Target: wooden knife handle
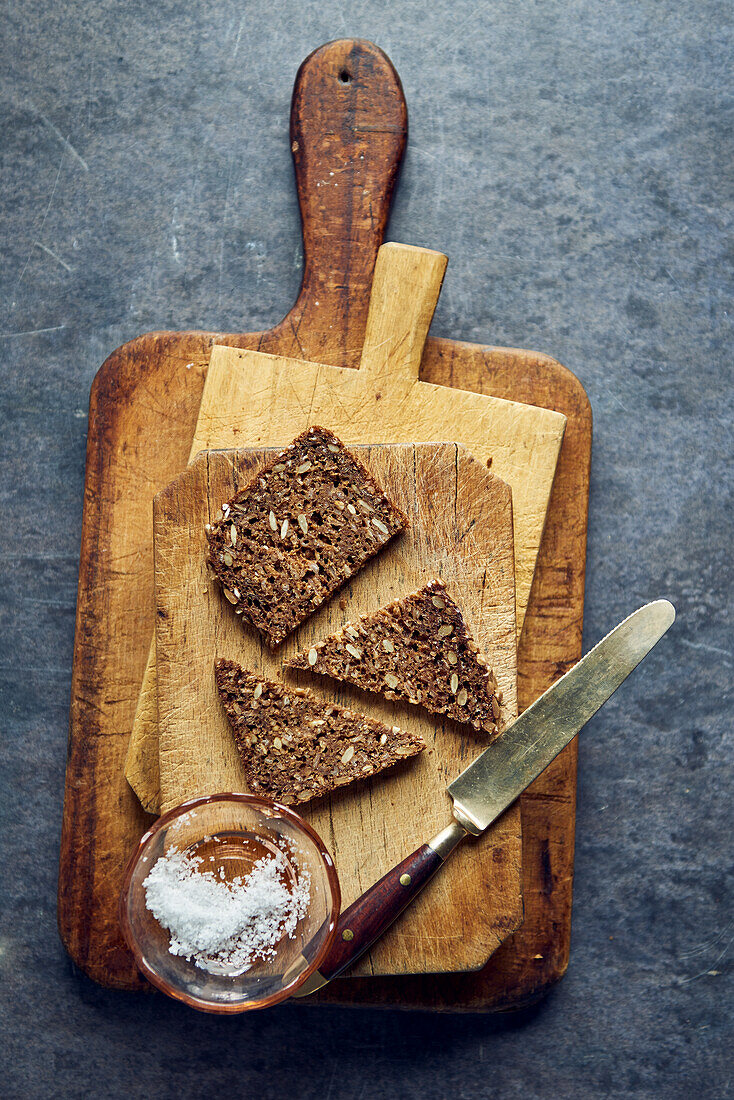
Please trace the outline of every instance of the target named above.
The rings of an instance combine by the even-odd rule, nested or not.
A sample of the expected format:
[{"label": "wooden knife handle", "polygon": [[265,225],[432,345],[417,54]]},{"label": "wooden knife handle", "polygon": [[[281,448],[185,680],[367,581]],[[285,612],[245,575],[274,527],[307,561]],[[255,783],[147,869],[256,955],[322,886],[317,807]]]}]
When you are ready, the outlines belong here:
[{"label": "wooden knife handle", "polygon": [[407,857],[372,886],[341,914],[332,946],[309,986],[305,986],[302,995],[306,995],[340,974],[361,956],[386,930],[423,888],[456,847],[468,834],[457,821],[452,821],[446,828]]},{"label": "wooden knife handle", "polygon": [[333,944],[319,971],[323,978],[330,980],[342,973],[374,943],[422,889],[442,864],[443,860],[428,844],[424,844],[385,875],[354,902],[341,914]]},{"label": "wooden knife handle", "polygon": [[[326,362],[359,367],[375,258],[385,232],[390,204],[407,138],[407,108],[400,80],[389,58],[369,41],[346,39],[321,46],[303,62],[296,77],[291,108],[290,135],[303,228],[304,268],[300,297],[286,321],[305,338],[303,358],[318,358],[320,329],[329,352]],[[337,328],[343,330],[337,355],[333,347]],[[344,319],[338,327],[334,317]]]}]

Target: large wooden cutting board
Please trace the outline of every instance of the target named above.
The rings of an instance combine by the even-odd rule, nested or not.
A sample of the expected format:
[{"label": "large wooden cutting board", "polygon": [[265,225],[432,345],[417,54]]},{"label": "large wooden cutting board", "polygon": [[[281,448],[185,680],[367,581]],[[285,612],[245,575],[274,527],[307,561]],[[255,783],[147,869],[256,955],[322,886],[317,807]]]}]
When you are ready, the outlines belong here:
[{"label": "large wooden cutting board", "polygon": [[[428,329],[435,310],[446,265],[446,257],[434,251],[394,243],[381,246],[375,266],[365,338],[359,371],[221,346],[213,348],[191,455],[202,449],[236,445],[284,446],[297,434],[316,423],[328,427],[349,444],[455,440],[465,445],[512,488],[515,538],[514,547],[518,630],[524,618],[565,425],[565,417],[547,410],[420,381],[419,370]],[[126,775],[146,808],[158,810],[157,708],[153,647],[144,679],[126,765]]]},{"label": "large wooden cutting board", "polygon": [[[505,721],[516,717],[516,643],[512,502],[509,488],[455,443],[357,447],[354,451],[409,520],[409,526],[273,653],[256,632],[235,615],[215,582],[208,582],[205,525],[235,492],[249,484],[276,451],[205,452],[155,500],[154,535],[161,791],[164,812],[188,798],[245,787],[242,768],[213,679],[215,657],[233,659],[261,676],[307,687],[323,701],[341,704],[423,737],[428,749],[414,760],[299,809],[328,844],[337,867],[345,907],[451,819],[451,806],[445,787],[488,742],[487,736],[404,703],[393,703],[350,686],[283,669],[283,660],[349,622],[440,578],[461,607],[477,644],[491,662],[504,696]],[[386,975],[478,970],[522,920],[520,877],[520,807],[515,805],[480,841],[464,845],[392,928],[353,969],[353,974]]]},{"label": "large wooden cutting board", "polygon": [[[149,821],[123,776],[123,767],[154,621],[151,498],[180,472],[188,461],[212,345],[216,342],[356,367],[363,344],[372,272],[406,139],[405,104],[397,75],[385,56],[371,44],[346,41],[320,48],[300,69],[294,93],[291,134],[304,235],[304,282],[297,302],[283,322],[267,333],[231,334],[193,332],[148,334],[113,352],[97,375],[91,393],[67,769],[61,849],[58,912],[61,937],[75,964],[96,982],[120,989],[148,989],[122,939],[116,915],[124,863]],[[543,354],[428,338],[420,370],[422,380],[556,409],[567,417],[567,426],[518,655],[520,708],[527,706],[581,655],[591,417],[588,401],[578,381],[558,363]],[[571,745],[522,797],[524,922],[480,972],[464,975],[336,980],[313,999],[331,1003],[399,1005],[441,1009],[498,1009],[520,1005],[540,995],[564,973],[569,955],[575,809],[576,749]],[[340,189],[315,189],[315,181],[338,169],[343,172]],[[342,69],[351,72],[351,82],[338,81]]]}]

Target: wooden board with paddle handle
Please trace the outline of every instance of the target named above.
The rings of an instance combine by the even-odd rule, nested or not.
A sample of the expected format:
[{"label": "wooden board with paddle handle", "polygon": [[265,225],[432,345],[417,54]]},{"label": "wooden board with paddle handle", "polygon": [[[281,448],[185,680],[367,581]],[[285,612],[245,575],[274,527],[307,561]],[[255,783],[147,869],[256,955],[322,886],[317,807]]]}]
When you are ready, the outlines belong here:
[{"label": "wooden board with paddle handle", "polygon": [[[151,498],[185,467],[191,451],[211,349],[215,342],[356,368],[362,351],[375,256],[381,243],[407,132],[405,101],[396,72],[384,54],[370,43],[347,40],[320,47],[300,68],[294,90],[291,135],[304,238],[304,277],[299,299],[282,323],[266,333],[167,332],[144,335],[113,352],[97,375],[91,393],[67,767],[59,879],[59,924],[62,940],[76,965],[98,983],[121,989],[147,989],[125,945],[115,916],[124,865],[149,820],[124,778],[123,767],[154,623]],[[421,380],[555,409],[568,418],[538,564],[518,651],[520,708],[525,707],[581,655],[591,419],[587,396],[572,374],[545,354],[428,338],[420,369]],[[316,997],[330,1003],[399,1005],[452,1010],[512,1007],[538,996],[564,972],[569,954],[575,808],[576,750],[572,744],[522,798],[525,921],[480,972],[461,975],[335,981]],[[340,188],[315,188],[331,171],[341,171]]]}]

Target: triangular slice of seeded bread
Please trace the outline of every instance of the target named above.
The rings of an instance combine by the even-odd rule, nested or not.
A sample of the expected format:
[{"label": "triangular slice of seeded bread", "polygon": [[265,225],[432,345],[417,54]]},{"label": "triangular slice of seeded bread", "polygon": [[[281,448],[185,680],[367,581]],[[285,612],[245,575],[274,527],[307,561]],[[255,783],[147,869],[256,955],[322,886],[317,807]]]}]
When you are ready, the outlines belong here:
[{"label": "triangular slice of seeded bread", "polygon": [[260,678],[232,661],[220,659],[215,662],[216,684],[232,729],[251,793],[265,795],[285,804],[303,803],[358,780],[364,779],[422,751],[426,746],[420,737],[373,720],[340,706],[323,703],[304,690]]},{"label": "triangular slice of seeded bread", "polygon": [[309,670],[349,682],[367,691],[382,694],[389,699],[405,699],[428,710],[494,733],[500,731],[502,694],[492,673],[478,650],[459,608],[440,581],[434,580],[422,589],[344,627],[285,663],[287,667]]},{"label": "triangular slice of seeded bread", "polygon": [[215,521],[207,526],[208,560],[234,610],[258,630],[272,649],[363,567],[390,539],[409,524],[405,516],[388,498],[369,472],[330,431],[312,426],[283,451],[252,482],[225,504]]}]

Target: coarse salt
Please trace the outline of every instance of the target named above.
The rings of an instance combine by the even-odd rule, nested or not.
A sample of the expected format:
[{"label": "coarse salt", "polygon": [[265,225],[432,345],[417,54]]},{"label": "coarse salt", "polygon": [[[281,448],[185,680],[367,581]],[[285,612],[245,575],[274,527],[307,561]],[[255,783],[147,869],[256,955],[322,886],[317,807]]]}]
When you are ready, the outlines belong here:
[{"label": "coarse salt", "polygon": [[147,907],[156,919],[170,934],[169,953],[190,959],[200,968],[210,973],[242,974],[250,968],[256,960],[274,958],[277,945],[286,935],[292,939],[298,922],[306,913],[310,899],[310,874],[302,871],[289,890],[282,878],[288,865],[281,853],[262,857],[253,864],[249,874],[224,883],[214,872],[201,869],[202,859],[174,848],[158,859],[143,883]]}]

